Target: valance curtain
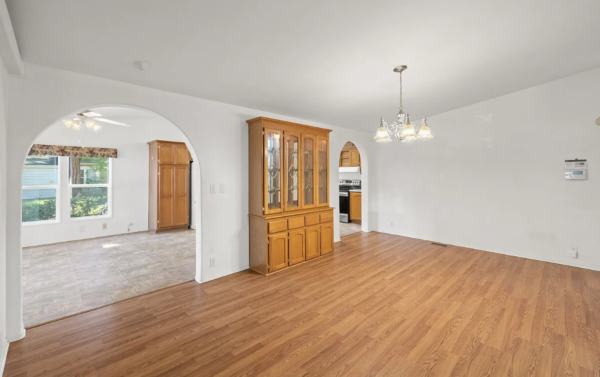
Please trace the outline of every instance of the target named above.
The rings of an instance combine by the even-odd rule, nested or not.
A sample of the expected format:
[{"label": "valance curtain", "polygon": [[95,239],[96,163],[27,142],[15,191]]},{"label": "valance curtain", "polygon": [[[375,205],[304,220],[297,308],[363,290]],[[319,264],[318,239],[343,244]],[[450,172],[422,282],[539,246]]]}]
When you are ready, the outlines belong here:
[{"label": "valance curtain", "polygon": [[29,152],[28,156],[47,156],[45,155],[58,156],[83,157],[94,157],[113,158],[117,158],[117,149],[109,148],[78,147],[76,146],[66,146],[50,145],[34,144]]}]

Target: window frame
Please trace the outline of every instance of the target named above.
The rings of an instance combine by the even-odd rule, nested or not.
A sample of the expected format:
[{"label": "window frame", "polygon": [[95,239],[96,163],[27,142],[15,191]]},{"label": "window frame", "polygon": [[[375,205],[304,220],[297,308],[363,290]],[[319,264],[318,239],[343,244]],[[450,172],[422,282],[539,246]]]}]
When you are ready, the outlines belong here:
[{"label": "window frame", "polygon": [[[56,219],[52,220],[46,220],[25,222],[21,218],[21,226],[53,225],[72,222],[108,219],[113,218],[113,158],[107,156],[108,162],[108,183],[104,184],[71,184],[69,173],[70,167],[70,156],[51,156],[57,157],[58,169],[58,177],[56,185],[47,185],[25,186],[21,185],[21,206],[23,199],[23,191],[37,189],[54,189],[56,193]],[[84,188],[103,187],[107,187],[107,192],[108,198],[107,200],[108,210],[106,215],[96,216],[71,217],[71,206],[72,188],[77,188],[79,187]]]},{"label": "window frame", "polygon": [[[65,210],[68,215],[66,217],[69,222],[74,222],[99,219],[113,218],[113,183],[113,158],[107,157],[99,157],[108,159],[108,183],[104,184],[71,184],[70,169],[71,164],[70,159],[71,157],[67,156],[68,163],[65,169],[67,184],[67,189],[65,194],[66,198],[65,203]],[[75,188],[96,188],[99,187],[107,187],[107,200],[108,210],[106,215],[94,216],[72,217],[71,209],[72,189]]]},{"label": "window frame", "polygon": [[[22,217],[21,222],[23,226],[49,225],[53,224],[57,224],[61,223],[61,208],[62,203],[61,198],[62,196],[61,191],[61,173],[62,165],[60,156],[49,156],[52,157],[57,157],[57,185],[46,185],[24,186],[22,180],[23,182],[23,172],[21,179],[21,208],[23,205],[23,192],[27,190],[54,189],[56,194],[55,197],[56,204],[55,205],[55,212],[56,218],[53,220],[44,220],[24,222]],[[21,216],[23,216],[23,209],[21,209]],[[25,167],[25,163],[23,166]]]}]

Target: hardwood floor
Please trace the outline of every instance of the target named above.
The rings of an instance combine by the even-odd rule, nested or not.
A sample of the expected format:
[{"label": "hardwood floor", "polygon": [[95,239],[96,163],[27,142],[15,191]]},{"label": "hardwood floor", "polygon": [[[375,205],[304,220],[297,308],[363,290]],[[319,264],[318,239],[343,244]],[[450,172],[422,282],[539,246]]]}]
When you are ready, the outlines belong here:
[{"label": "hardwood floor", "polygon": [[244,271],[205,284],[187,283],[29,330],[25,339],[10,345],[5,376],[119,376],[123,375],[210,376],[510,376],[600,376],[600,272],[587,270],[458,247],[439,247],[424,241],[378,233],[356,233],[337,243],[333,254],[267,277]]}]

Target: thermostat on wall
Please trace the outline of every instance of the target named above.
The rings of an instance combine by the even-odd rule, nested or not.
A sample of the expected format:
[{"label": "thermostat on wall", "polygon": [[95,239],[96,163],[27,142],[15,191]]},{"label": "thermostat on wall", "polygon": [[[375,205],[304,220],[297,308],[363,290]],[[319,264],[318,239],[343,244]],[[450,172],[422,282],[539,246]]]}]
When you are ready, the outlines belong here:
[{"label": "thermostat on wall", "polygon": [[576,159],[574,160],[565,160],[565,180],[583,180],[587,179],[587,160],[582,160]]}]

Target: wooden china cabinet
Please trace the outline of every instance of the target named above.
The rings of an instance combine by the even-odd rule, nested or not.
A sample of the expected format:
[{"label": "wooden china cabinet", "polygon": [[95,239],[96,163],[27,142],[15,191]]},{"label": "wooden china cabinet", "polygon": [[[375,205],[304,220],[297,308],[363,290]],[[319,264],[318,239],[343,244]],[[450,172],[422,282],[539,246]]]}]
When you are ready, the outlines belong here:
[{"label": "wooden china cabinet", "polygon": [[330,130],[262,117],[247,120],[249,127],[249,209],[250,239],[250,269],[266,275],[329,253],[333,252],[333,209],[329,205],[329,136]]}]

